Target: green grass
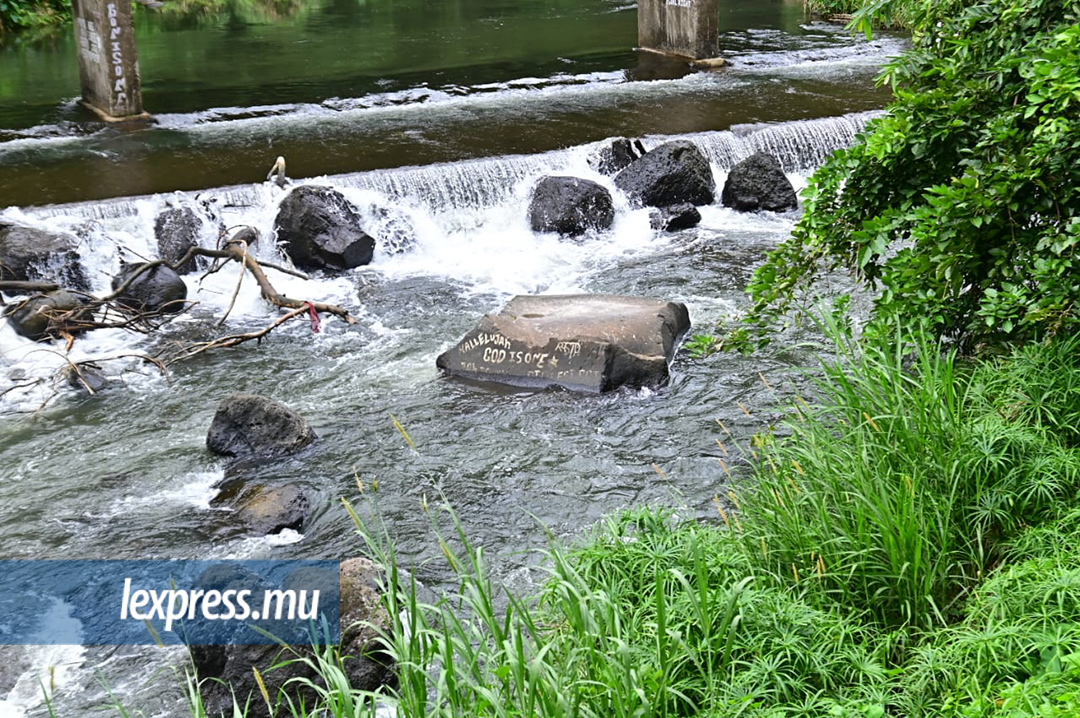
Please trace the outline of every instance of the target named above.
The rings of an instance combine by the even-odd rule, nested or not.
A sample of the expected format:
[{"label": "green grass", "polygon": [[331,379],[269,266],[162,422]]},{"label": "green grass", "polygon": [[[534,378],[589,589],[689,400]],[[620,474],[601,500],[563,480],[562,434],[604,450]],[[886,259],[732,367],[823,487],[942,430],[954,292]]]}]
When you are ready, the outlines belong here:
[{"label": "green grass", "polygon": [[757,567],[780,579],[800,574],[811,578],[815,594],[862,613],[886,630],[913,628],[927,630],[953,623],[961,605],[989,568],[1001,561],[1004,544],[1025,528],[1067,511],[1080,487],[1080,456],[1073,447],[1078,406],[1079,343],[1074,339],[1020,353],[1010,359],[964,366],[954,354],[924,339],[912,352],[900,344],[855,346],[834,327],[827,327],[837,345],[837,359],[824,362],[813,406],[796,404],[789,437],[775,442],[762,439],[756,480],[741,495],[745,549]]}]

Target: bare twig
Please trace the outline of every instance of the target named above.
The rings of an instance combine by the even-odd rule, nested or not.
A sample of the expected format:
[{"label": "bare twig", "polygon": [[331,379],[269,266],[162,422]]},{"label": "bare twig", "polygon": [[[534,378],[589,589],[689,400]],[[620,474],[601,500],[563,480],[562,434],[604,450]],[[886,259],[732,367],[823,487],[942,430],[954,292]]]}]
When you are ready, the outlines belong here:
[{"label": "bare twig", "polygon": [[309,311],[305,305],[301,308],[294,309],[279,317],[269,325],[257,331],[232,335],[192,345],[181,346],[177,354],[164,360],[163,365],[168,366],[177,362],[185,360],[213,349],[237,346],[248,341],[261,339],[282,324]]},{"label": "bare twig", "polygon": [[244,279],[246,275],[246,268],[245,264],[248,252],[248,245],[246,241],[242,240],[235,240],[242,245],[243,257],[240,270],[239,277],[232,295],[230,303],[226,311],[216,325],[217,327],[221,327],[228,317],[234,307]]}]

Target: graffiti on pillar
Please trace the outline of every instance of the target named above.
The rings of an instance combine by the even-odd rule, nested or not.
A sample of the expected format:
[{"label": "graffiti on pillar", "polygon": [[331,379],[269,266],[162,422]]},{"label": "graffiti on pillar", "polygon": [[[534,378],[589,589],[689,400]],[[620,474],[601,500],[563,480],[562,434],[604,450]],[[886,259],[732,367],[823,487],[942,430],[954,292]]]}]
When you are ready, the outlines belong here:
[{"label": "graffiti on pillar", "polygon": [[114,1],[107,4],[107,12],[110,29],[111,58],[113,70],[113,108],[122,108],[127,101],[126,81],[120,37],[122,33],[122,28],[119,23],[117,13],[117,5]]},{"label": "graffiti on pillar", "polygon": [[79,51],[89,62],[100,62],[102,45],[100,33],[99,33],[95,22],[79,16],[76,20],[78,25]]}]

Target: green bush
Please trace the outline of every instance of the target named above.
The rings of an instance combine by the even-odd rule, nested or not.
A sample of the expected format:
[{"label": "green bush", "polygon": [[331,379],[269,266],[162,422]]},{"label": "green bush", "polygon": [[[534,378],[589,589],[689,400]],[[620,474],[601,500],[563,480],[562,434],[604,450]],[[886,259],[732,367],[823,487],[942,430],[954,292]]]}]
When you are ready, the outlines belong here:
[{"label": "green bush", "polygon": [[[805,211],[791,238],[771,253],[747,287],[754,302],[743,326],[733,335],[734,344],[767,343],[767,331],[798,307],[798,300],[813,292],[814,277],[824,269],[844,268],[879,289],[868,331],[881,335],[892,317],[901,316],[911,328],[926,323],[936,335],[956,338],[965,350],[990,342],[1023,341],[1076,330],[1080,323],[1080,258],[1080,29],[1077,3],[1058,0],[944,0],[920,3],[912,49],[886,66],[882,78],[893,85],[895,96],[886,116],[873,120],[851,148],[837,152],[815,173],[803,195]],[[893,3],[872,3],[870,8],[887,9]]]},{"label": "green bush", "polygon": [[71,8],[70,3],[63,0],[0,0],[0,35],[5,32],[28,28],[62,24],[71,19]]}]

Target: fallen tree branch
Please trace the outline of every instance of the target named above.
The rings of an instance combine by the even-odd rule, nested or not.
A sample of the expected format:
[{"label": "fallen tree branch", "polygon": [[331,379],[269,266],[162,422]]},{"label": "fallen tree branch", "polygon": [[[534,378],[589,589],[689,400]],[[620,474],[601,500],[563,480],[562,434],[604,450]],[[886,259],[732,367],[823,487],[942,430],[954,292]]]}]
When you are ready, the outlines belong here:
[{"label": "fallen tree branch", "polygon": [[302,308],[294,309],[279,317],[269,325],[260,330],[251,332],[232,335],[192,345],[182,345],[176,354],[166,359],[162,360],[162,364],[166,367],[177,362],[185,360],[212,349],[236,346],[248,341],[261,339],[282,324],[307,312],[308,308],[305,304]]},{"label": "fallen tree branch", "polygon": [[[349,324],[355,324],[356,320],[344,309],[338,306],[321,302],[309,302],[288,297],[277,291],[270,282],[259,262],[246,251],[247,243],[242,240],[228,240],[223,249],[210,249],[198,247],[191,248],[177,264],[182,264],[190,258],[196,256],[231,259],[241,263],[250,271],[258,284],[263,298],[278,307],[293,309],[305,308],[310,304],[316,312],[332,314],[342,319]],[[305,275],[293,271],[267,264],[266,266],[307,279]]]},{"label": "fallen tree branch", "polygon": [[[243,227],[218,248],[191,247],[178,261],[153,260],[133,268],[109,294],[99,298],[84,292],[69,291],[87,300],[79,306],[62,310],[46,306],[37,310],[49,320],[48,334],[65,338],[64,369],[92,395],[94,390],[82,372],[82,365],[126,357],[135,357],[153,364],[168,380],[168,366],[218,348],[232,347],[251,341],[259,341],[283,324],[295,318],[311,314],[313,331],[318,331],[318,313],[335,315],[350,325],[357,322],[344,308],[333,304],[291,298],[278,291],[266,275],[264,267],[307,280],[308,276],[293,269],[257,261],[249,252],[249,240],[258,238],[251,227]],[[262,329],[190,344],[176,343],[173,351],[153,356],[142,354],[128,354],[73,363],[67,355],[76,335],[89,329],[116,328],[149,334],[177,315],[163,307],[153,311],[131,307],[124,302],[124,293],[140,278],[161,265],[175,271],[197,257],[207,257],[214,261],[203,277],[219,271],[232,261],[241,264],[241,271],[228,308],[216,326],[221,326],[234,308],[244,275],[250,272],[257,284],[262,298],[271,304],[286,311]],[[0,281],[0,291],[41,294],[59,289],[57,284],[46,282],[22,282]],[[43,409],[56,395],[55,391],[37,410]],[[186,310],[195,304],[184,302]]]}]

